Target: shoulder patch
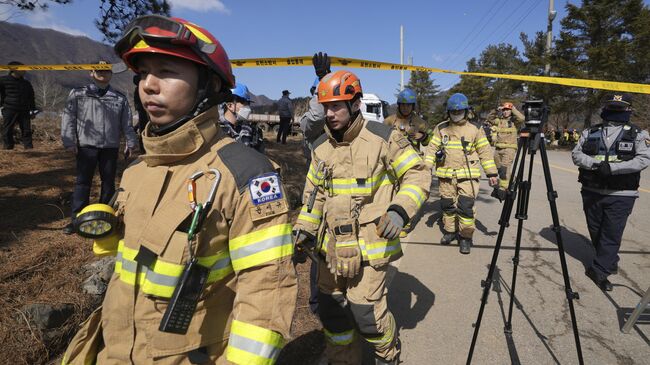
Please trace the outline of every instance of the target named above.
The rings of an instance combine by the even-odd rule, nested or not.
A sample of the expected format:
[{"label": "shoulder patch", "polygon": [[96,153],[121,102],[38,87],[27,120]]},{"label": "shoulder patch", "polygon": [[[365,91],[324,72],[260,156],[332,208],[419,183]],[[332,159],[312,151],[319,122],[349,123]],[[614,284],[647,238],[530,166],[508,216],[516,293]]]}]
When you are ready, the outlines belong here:
[{"label": "shoulder patch", "polygon": [[257,206],[274,202],[280,200],[282,200],[283,196],[279,174],[274,172],[252,178],[248,184],[248,188],[253,204]]},{"label": "shoulder patch", "polygon": [[411,144],[405,136],[399,133],[396,133],[397,137],[396,136],[395,141],[400,148],[405,148],[411,145]]},{"label": "shoulder patch", "polygon": [[234,177],[238,190],[242,193],[247,187],[252,178],[275,172],[272,164],[266,157],[253,149],[248,147],[241,143],[232,142],[216,151],[220,158]]},{"label": "shoulder patch", "polygon": [[314,150],[328,139],[328,135],[326,133],[322,133],[313,143],[312,146],[313,150]]},{"label": "shoulder patch", "polygon": [[373,122],[368,121],[366,124],[365,128],[370,132],[378,136],[386,141],[389,141],[390,136],[393,129],[389,126],[386,125],[382,123]]}]

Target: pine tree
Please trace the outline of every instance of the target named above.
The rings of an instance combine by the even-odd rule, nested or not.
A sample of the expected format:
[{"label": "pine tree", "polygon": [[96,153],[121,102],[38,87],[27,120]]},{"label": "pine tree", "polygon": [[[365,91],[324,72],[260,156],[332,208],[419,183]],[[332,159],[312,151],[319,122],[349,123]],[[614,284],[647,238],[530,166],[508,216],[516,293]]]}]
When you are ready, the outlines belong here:
[{"label": "pine tree", "polygon": [[431,77],[431,72],[423,71],[412,71],[410,74],[410,78],[406,87],[412,89],[417,95],[415,111],[423,117],[428,123],[433,123],[434,118],[433,115],[435,110],[436,96],[439,92],[439,85],[436,85]]},{"label": "pine tree", "polygon": [[[500,103],[506,101],[514,101],[522,98],[522,88],[523,84],[521,81],[502,79],[481,77],[462,75],[460,83],[456,85],[451,89],[451,93],[459,92],[465,94],[468,98],[470,103],[479,114],[485,113],[494,108]],[[503,44],[496,45],[489,45],[481,54],[479,59],[473,58],[467,62],[467,72],[479,72],[509,74],[519,73],[523,70],[524,62],[521,57],[517,48],[509,44]]]},{"label": "pine tree", "polygon": [[[568,3],[566,7],[567,15],[561,22],[562,28],[559,39],[556,43],[556,51],[559,69],[563,76],[617,81],[638,82],[647,82],[650,78],[650,31],[649,10],[642,0],[583,0],[580,6]],[[577,101],[584,105],[583,122],[585,127],[590,126],[604,96],[607,92],[600,90],[587,89]]]}]

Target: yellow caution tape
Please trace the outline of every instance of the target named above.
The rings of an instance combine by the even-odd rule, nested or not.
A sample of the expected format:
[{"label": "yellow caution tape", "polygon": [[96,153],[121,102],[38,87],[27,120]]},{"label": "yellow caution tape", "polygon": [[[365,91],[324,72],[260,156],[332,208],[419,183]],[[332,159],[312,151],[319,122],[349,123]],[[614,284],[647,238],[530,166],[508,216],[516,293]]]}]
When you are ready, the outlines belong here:
[{"label": "yellow caution tape", "polygon": [[[352,68],[361,68],[383,70],[426,71],[430,72],[493,78],[497,78],[577,87],[646,94],[650,94],[650,85],[644,84],[610,81],[555,77],[508,74],[501,74],[455,71],[429,67],[417,66],[350,58],[330,57],[332,66]],[[279,67],[312,66],[312,56],[298,56],[283,58],[265,58],[231,59],[232,66],[236,68]],[[65,64],[61,65],[0,65],[0,70],[110,70],[116,65],[84,64]]]},{"label": "yellow caution tape", "polygon": [[11,71],[9,70],[26,71],[32,70],[41,71],[67,71],[90,70],[112,70],[115,65],[107,64],[56,64],[54,65],[0,65],[0,70]]},{"label": "yellow caution tape", "polygon": [[[626,92],[650,94],[650,85],[633,83],[609,81],[543,76],[536,76],[509,74],[499,74],[472,72],[466,72],[419,66],[405,65],[393,63],[348,58],[330,57],[332,66],[336,66],[352,68],[361,68],[381,70],[392,70],[425,71],[436,73],[442,73],[483,77],[508,79],[532,82],[553,84],[567,86],[597,89]],[[233,67],[276,67],[299,66],[308,66],[312,65],[312,57],[306,56],[297,56],[299,57],[279,58],[270,58],[236,59],[231,60]]]}]

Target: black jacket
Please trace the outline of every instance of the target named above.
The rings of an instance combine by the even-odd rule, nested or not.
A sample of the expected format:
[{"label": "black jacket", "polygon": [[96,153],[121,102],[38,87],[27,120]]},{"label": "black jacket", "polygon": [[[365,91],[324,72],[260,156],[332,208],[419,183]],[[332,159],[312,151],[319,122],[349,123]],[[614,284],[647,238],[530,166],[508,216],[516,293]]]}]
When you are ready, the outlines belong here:
[{"label": "black jacket", "polygon": [[0,77],[0,106],[19,111],[29,111],[35,109],[34,91],[30,82],[23,78],[16,78],[10,75],[7,75]]}]

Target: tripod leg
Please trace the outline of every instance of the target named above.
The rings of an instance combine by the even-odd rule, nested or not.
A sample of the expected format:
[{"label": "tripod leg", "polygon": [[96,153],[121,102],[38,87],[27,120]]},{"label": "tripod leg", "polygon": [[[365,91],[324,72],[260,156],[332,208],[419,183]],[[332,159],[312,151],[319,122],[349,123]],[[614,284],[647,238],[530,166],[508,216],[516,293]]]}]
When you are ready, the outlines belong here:
[{"label": "tripod leg", "polygon": [[518,183],[522,181],[525,162],[526,151],[528,147],[528,139],[524,137],[520,141],[514,163],[515,168],[513,169],[512,176],[518,175],[516,179],[511,179],[508,187],[508,191],[501,214],[499,222],[500,227],[491,261],[486,279],[480,284],[483,288],[480,306],[468,355],[467,361],[467,365],[471,364],[472,359],[482,319],[483,314],[487,301],[491,287],[498,257],[506,228],[509,226],[509,222],[514,204]]},{"label": "tripod leg", "polygon": [[528,218],[527,216],[531,186],[533,166],[535,154],[535,149],[530,149],[530,159],[527,180],[520,183],[520,192],[518,198],[517,212],[516,212],[515,217],[518,221],[516,236],[514,256],[512,260],[513,264],[513,269],[509,307],[508,318],[503,331],[508,335],[512,334],[512,320],[513,306],[515,297],[516,283],[520,252],[523,223]]},{"label": "tripod leg", "polygon": [[564,246],[562,238],[556,201],[558,195],[553,186],[546,148],[544,143],[540,143],[540,151],[547,190],[547,194],[551,211],[553,226],[553,231],[555,232],[565,288],[567,298],[571,317],[574,336],[575,340],[578,359],[580,365],[584,364],[582,353],[573,300],[579,299],[578,293],[572,291],[565,255]]}]

